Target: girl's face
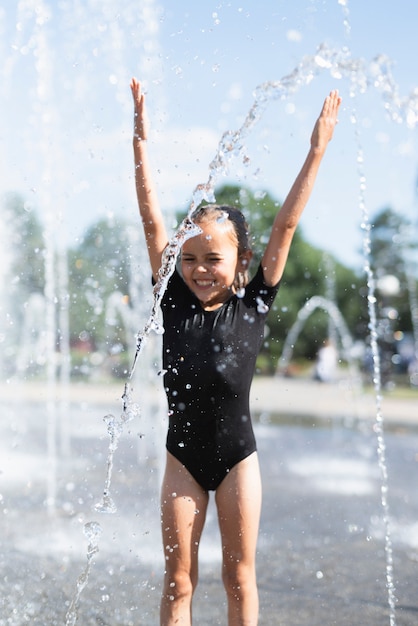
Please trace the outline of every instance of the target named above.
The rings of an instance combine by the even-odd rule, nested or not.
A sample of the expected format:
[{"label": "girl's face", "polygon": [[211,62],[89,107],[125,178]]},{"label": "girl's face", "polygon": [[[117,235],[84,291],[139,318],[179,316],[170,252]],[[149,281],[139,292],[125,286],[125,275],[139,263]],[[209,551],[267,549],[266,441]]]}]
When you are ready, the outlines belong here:
[{"label": "girl's face", "polygon": [[238,249],[231,225],[211,221],[211,222],[198,223],[203,232],[197,236],[186,241],[183,246],[181,257],[181,265],[183,277],[187,285],[200,301],[204,309],[211,310],[218,308],[229,298],[234,291],[233,284],[238,272],[245,270],[246,260],[238,258]]}]

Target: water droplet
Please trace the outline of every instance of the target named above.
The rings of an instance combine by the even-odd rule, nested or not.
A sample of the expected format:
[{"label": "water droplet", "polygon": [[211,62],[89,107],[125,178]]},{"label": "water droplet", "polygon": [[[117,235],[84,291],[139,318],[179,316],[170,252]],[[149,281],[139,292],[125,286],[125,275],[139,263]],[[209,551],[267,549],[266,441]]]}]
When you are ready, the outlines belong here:
[{"label": "water droplet", "polygon": [[92,542],[98,538],[101,534],[102,533],[102,529],[101,525],[97,522],[92,521],[85,524],[83,531],[88,540]]},{"label": "water droplet", "polygon": [[257,303],[257,310],[258,312],[263,314],[268,312],[269,308],[260,297],[257,297],[256,301]]},{"label": "water droplet", "polygon": [[228,213],[226,211],[222,211],[218,217],[216,218],[216,222],[219,223],[223,223],[230,218],[229,217]]},{"label": "water droplet", "polygon": [[94,506],[94,510],[97,512],[102,513],[112,514],[116,513],[117,509],[117,508],[113,500],[110,496],[111,495],[104,495],[102,501],[103,502],[98,503]]},{"label": "water droplet", "polygon": [[160,334],[160,335],[164,333],[164,329],[162,325],[155,319],[153,319],[150,324],[150,329],[153,330],[156,334]]}]

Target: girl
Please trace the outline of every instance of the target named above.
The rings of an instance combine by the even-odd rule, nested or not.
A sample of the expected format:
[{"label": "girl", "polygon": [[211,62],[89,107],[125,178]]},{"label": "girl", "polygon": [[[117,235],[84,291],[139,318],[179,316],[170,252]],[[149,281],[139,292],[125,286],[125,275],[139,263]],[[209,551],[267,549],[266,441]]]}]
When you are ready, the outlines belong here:
[{"label": "girl", "polygon": [[[277,292],[297,224],[310,195],[321,161],[334,130],[341,101],[337,91],[332,91],[326,99],[313,131],[308,155],[275,221],[260,266],[250,282],[247,272],[251,256],[247,226],[242,213],[235,208],[211,205],[196,209],[192,218],[203,231],[183,244],[181,255],[181,275],[174,271],[162,301],[164,327],[163,350],[164,383],[169,406],[166,468],[161,491],[162,532],[166,566],[160,613],[161,626],[192,623],[191,605],[198,578],[198,548],[204,524],[210,491],[214,490],[222,544],[222,574],[228,602],[228,626],[256,626],[258,619],[258,595],[256,581],[255,557],[261,505],[261,485],[259,467],[249,408],[249,393],[257,355],[263,339],[265,318]],[[134,137],[133,142],[136,172],[136,190],[153,276],[156,281],[168,238],[152,181],[147,153],[148,125],[145,108],[145,99],[139,82],[133,77],[131,84],[135,113]]]}]

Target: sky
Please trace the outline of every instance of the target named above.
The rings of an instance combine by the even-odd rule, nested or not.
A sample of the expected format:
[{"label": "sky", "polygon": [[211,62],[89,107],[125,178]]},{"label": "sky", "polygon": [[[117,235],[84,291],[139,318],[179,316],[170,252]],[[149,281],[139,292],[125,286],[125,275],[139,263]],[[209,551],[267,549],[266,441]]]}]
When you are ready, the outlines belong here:
[{"label": "sky", "polygon": [[[225,131],[240,131],[262,85],[270,85],[270,97],[258,121],[242,137],[243,152],[231,160],[218,183],[240,184],[262,196],[266,192],[283,201],[307,154],[311,130],[327,93],[337,87],[344,98],[338,125],[321,167],[315,189],[300,223],[305,239],[354,269],[364,265],[362,223],[388,205],[416,223],[417,136],[415,114],[409,99],[418,85],[412,62],[417,58],[418,3],[401,0],[397,4],[373,0],[271,0],[255,1],[83,0],[6,0],[0,9],[0,108],[4,120],[0,132],[0,195],[18,191],[28,211],[36,210],[57,245],[76,245],[88,226],[102,218],[119,216],[136,221],[137,212],[133,176],[132,145],[132,106],[129,81],[132,74],[143,80],[152,125],[149,148],[160,201],[171,227],[174,211],[188,207],[197,184],[207,183],[210,165]],[[2,223],[0,240],[7,245],[7,233]]]}]

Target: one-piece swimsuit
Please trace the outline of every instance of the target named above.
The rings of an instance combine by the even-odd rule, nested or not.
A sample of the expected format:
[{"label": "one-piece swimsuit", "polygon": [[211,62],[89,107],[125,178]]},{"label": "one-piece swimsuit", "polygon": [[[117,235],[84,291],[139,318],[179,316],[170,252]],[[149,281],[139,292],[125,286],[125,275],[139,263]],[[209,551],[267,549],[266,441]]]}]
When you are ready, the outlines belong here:
[{"label": "one-piece swimsuit", "polygon": [[167,450],[179,460],[204,490],[215,490],[233,467],[257,449],[250,415],[249,394],[257,357],[264,338],[266,317],[280,286],[269,287],[264,283],[261,265],[252,279],[241,294],[234,294],[216,310],[210,311],[204,310],[199,301],[176,270],[170,279],[161,304],[165,332],[163,336],[163,359],[164,383],[169,409],[169,424],[166,444]]}]

